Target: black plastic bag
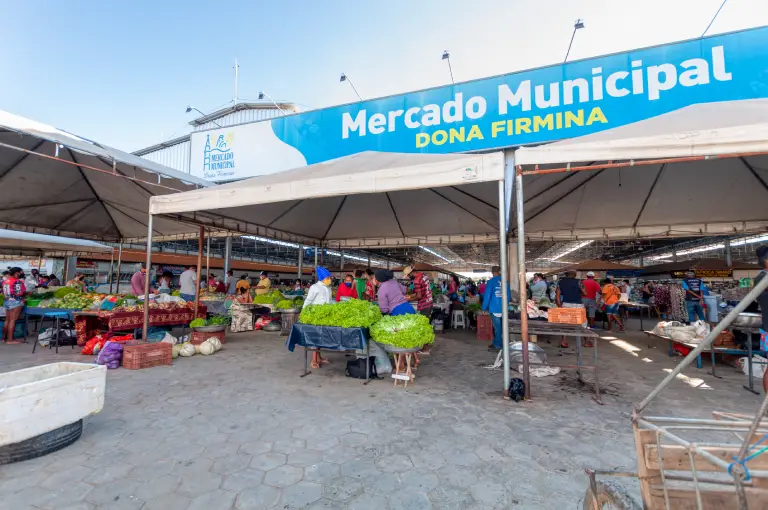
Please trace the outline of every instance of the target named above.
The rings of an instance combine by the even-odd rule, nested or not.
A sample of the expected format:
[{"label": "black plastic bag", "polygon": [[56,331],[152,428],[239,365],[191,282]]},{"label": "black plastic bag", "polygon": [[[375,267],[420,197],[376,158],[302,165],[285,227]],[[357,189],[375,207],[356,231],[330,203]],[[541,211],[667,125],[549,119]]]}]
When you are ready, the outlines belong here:
[{"label": "black plastic bag", "polygon": [[346,366],[345,375],[349,377],[360,379],[366,379],[366,363],[368,364],[369,370],[369,379],[378,379],[375,363],[375,356],[371,356],[366,358],[357,358],[353,360],[348,360]]}]

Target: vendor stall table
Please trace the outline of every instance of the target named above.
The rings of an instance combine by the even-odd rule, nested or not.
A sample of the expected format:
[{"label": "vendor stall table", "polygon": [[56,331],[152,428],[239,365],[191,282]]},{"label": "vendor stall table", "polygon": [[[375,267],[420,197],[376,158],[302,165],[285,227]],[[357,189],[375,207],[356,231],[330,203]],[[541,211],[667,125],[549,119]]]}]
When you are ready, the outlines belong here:
[{"label": "vendor stall table", "polygon": [[[29,317],[40,317],[41,321],[40,326],[42,327],[43,322],[47,319],[54,321],[56,330],[55,341],[56,353],[58,353],[58,349],[60,342],[60,324],[61,319],[73,320],[73,314],[77,310],[69,309],[43,308],[38,307],[28,307],[24,309],[25,319],[25,328],[28,333],[28,323]],[[33,343],[33,353],[35,352],[38,342],[36,338]]]},{"label": "vendor stall table", "polygon": [[[741,331],[750,335],[747,345],[747,349],[735,349],[724,347],[715,347],[714,345],[710,347],[710,354],[712,371],[708,372],[715,377],[722,378],[716,374],[716,369],[715,354],[747,356],[748,360],[752,360],[754,352],[768,358],[768,351],[756,351],[752,350],[751,334],[759,333],[759,328],[733,327],[732,329]],[[694,349],[700,344],[689,342],[685,342],[651,332],[652,331],[643,331],[646,335],[669,341],[670,345],[669,356],[674,357],[674,345],[677,344],[684,346],[690,349]],[[752,367],[751,361],[748,365],[748,384],[742,387],[754,394],[759,395],[760,393],[754,390]],[[701,355],[699,355],[696,360],[697,368],[701,369],[703,365]]]},{"label": "vendor stall table", "polygon": [[[305,324],[295,323],[285,344],[292,353],[296,345],[304,347],[304,372],[301,377],[311,374],[308,364],[308,351],[322,351],[322,350],[339,352],[352,351],[365,351],[365,358],[369,357],[370,334],[368,328],[348,328],[321,326],[316,326]],[[364,385],[370,381],[369,366],[366,362],[366,378]]]},{"label": "vendor stall table", "polygon": [[[61,319],[73,320],[73,313],[77,311],[69,308],[43,308],[34,306],[24,308],[24,328],[29,336],[29,317],[40,317],[40,329],[42,329],[43,324],[47,319],[54,323],[56,330],[56,354],[59,354],[59,343],[61,335]],[[33,353],[37,347],[37,340],[36,338],[31,348]]]},{"label": "vendor stall table", "polygon": [[[73,311],[78,345],[84,345],[87,339],[104,329],[111,332],[120,331],[132,331],[143,326],[143,310],[137,310],[130,312],[123,312],[103,311],[99,312],[81,311]],[[186,326],[196,317],[191,307],[178,307],[169,309],[156,309],[150,308],[149,315],[149,326]],[[205,315],[207,308],[201,304],[198,309],[198,315]]]},{"label": "vendor stall table", "polygon": [[[594,377],[595,401],[601,404],[598,373],[598,353],[597,340],[600,336],[593,331],[580,325],[552,323],[538,320],[528,320],[528,333],[529,337],[543,335],[590,338],[592,340],[594,361],[593,365],[584,365],[582,359],[582,348],[581,341],[577,339],[577,365],[549,363],[528,363],[531,365],[537,365],[556,366],[562,368],[575,368],[577,371],[578,379],[583,382],[581,378],[581,369],[593,370]],[[509,330],[510,334],[521,334],[521,321],[516,319],[509,319]]]},{"label": "vendor stall table", "polygon": [[639,309],[640,329],[642,331],[644,331],[643,318],[643,313],[644,309],[647,312],[648,320],[651,321],[651,306],[647,304],[643,303],[635,302],[631,302],[627,303],[619,303],[628,309]]}]

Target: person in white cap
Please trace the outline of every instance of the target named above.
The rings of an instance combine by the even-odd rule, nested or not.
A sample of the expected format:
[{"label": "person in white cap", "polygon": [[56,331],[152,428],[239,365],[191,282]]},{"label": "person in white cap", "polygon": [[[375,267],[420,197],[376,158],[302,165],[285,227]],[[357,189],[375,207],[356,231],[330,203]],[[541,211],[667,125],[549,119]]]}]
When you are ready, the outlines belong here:
[{"label": "person in white cap", "polygon": [[596,281],[594,272],[590,271],[587,274],[587,278],[581,282],[581,287],[583,298],[583,303],[587,314],[589,327],[594,329],[595,316],[597,308],[597,300],[601,293],[602,292],[600,284]]}]

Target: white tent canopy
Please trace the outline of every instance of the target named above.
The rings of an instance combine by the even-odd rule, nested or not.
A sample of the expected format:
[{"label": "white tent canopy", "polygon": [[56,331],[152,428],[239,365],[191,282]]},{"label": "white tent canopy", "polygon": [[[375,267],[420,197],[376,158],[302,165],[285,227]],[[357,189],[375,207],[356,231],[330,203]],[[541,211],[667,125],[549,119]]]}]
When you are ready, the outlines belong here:
[{"label": "white tent canopy", "polygon": [[4,229],[0,229],[0,254],[7,255],[30,256],[43,255],[49,253],[97,253],[112,252],[113,247],[87,240],[64,238],[56,236],[30,233]]},{"label": "white tent canopy", "polygon": [[[605,162],[634,161],[634,166],[525,176],[524,184],[525,237],[529,239],[581,239],[718,235],[765,230],[768,225],[768,156],[754,153],[768,153],[768,100],[760,99],[693,105],[664,115],[594,134],[537,147],[519,149],[515,154],[515,163],[527,171],[550,166],[596,166]],[[712,159],[640,164],[642,160],[666,158],[688,158],[714,155]]]},{"label": "white tent canopy", "polygon": [[[76,136],[46,125],[5,112],[0,111],[0,227],[37,232],[116,241],[146,236],[149,196],[171,193],[209,186],[209,182],[138,157]],[[160,218],[153,226],[156,235],[171,235],[197,232],[196,227]]]},{"label": "white tent canopy", "polygon": [[500,152],[485,154],[411,154],[364,152],[358,154],[279,173],[261,176],[233,183],[187,192],[153,197],[150,202],[150,213],[168,218],[187,219],[238,232],[292,239],[301,242],[324,242],[342,247],[375,246],[467,241],[485,242],[499,239],[498,182],[504,178],[504,155]]}]

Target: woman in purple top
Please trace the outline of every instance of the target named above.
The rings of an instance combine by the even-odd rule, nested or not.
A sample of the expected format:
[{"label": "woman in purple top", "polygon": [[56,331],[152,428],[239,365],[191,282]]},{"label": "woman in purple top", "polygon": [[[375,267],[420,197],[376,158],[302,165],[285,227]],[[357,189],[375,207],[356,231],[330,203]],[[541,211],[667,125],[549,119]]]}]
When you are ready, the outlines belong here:
[{"label": "woman in purple top", "polygon": [[412,314],[416,312],[411,305],[407,302],[405,287],[395,280],[391,271],[383,269],[380,269],[375,272],[375,277],[379,284],[379,288],[377,294],[379,308],[383,314],[396,315]]}]

